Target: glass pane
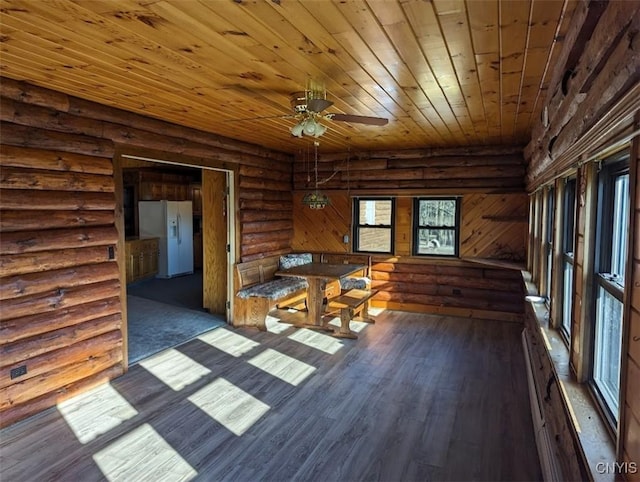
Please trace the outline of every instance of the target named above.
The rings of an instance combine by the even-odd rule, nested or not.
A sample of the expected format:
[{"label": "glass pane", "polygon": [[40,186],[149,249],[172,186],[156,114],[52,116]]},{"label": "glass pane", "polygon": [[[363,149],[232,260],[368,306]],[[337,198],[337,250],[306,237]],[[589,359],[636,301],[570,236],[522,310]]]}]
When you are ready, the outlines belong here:
[{"label": "glass pane", "polygon": [[456,200],[420,200],[419,205],[419,226],[455,227],[456,217]]},{"label": "glass pane", "polygon": [[552,281],[553,261],[553,245],[549,244],[546,248],[547,249],[546,258],[546,296],[549,301],[551,300],[551,285]]},{"label": "glass pane", "polygon": [[457,244],[455,237],[455,229],[419,229],[418,234],[418,241],[417,254],[453,255],[455,255],[455,247]]},{"label": "glass pane", "polygon": [[548,193],[547,202],[547,223],[546,228],[547,234],[546,238],[547,243],[552,244],[553,242],[553,234],[554,212],[554,189],[550,189]]},{"label": "glass pane", "polygon": [[385,228],[358,228],[358,251],[391,253],[391,229]]},{"label": "glass pane", "polygon": [[573,252],[575,219],[575,197],[576,181],[574,179],[568,181],[565,188],[564,209],[564,237],[563,242],[564,252]]},{"label": "glass pane", "polygon": [[564,262],[563,296],[562,319],[562,327],[570,339],[571,333],[571,318],[573,294],[573,266],[570,262]]},{"label": "glass pane", "polygon": [[615,181],[614,190],[613,222],[612,243],[612,258],[611,273],[616,275],[621,278],[615,281],[624,287],[625,265],[627,247],[628,231],[627,224],[629,212],[629,174],[625,174],[617,177]]},{"label": "glass pane", "polygon": [[598,291],[596,317],[595,336],[594,369],[594,380],[610,410],[617,420],[618,406],[618,395],[620,375],[621,330],[623,306],[618,300],[606,291],[603,287],[599,287]]},{"label": "glass pane", "polygon": [[392,211],[392,200],[359,200],[359,225],[391,225]]}]

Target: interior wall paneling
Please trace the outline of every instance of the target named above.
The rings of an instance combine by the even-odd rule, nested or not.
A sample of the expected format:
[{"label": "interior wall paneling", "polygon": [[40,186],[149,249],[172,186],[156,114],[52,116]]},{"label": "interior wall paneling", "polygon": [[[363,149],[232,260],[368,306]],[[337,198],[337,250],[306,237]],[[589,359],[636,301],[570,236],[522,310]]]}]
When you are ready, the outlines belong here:
[{"label": "interior wall paneling", "polygon": [[467,194],[463,196],[461,208],[462,216],[460,235],[460,258],[466,258],[479,257],[512,261],[524,264],[527,227],[528,196],[524,193],[510,193],[508,194]]},{"label": "interior wall paneling", "polygon": [[633,123],[633,113],[640,108],[640,58],[638,54],[640,38],[640,4],[636,2],[591,2],[578,5],[568,37],[572,41],[581,36],[583,44],[567,50],[555,68],[546,102],[548,110],[548,122],[545,127],[540,121],[534,126],[531,140],[525,150],[525,158],[531,159],[527,175],[527,184],[530,191],[556,177],[571,166],[583,153],[596,150],[599,145],[605,144],[612,134]]},{"label": "interior wall paneling", "polygon": [[117,259],[120,253],[117,243],[114,178],[111,160],[104,157],[74,152],[73,139],[68,139],[67,152],[5,144],[0,149],[3,168],[0,178],[0,234],[0,300],[2,308],[0,355],[2,359],[0,373],[0,425],[6,424],[36,412],[43,406],[56,402],[73,392],[72,386],[96,384],[108,374],[122,374],[125,365],[123,345],[120,271]]},{"label": "interior wall paneling", "polygon": [[[318,160],[318,179],[323,190],[343,190],[347,188],[354,190],[382,190],[393,191],[413,189],[450,192],[476,189],[482,192],[494,191],[524,191],[523,177],[525,173],[524,159],[521,153],[514,153],[512,147],[505,146],[502,154],[496,147],[490,150],[483,147],[468,147],[465,154],[461,154],[459,149],[417,150],[399,150],[394,154],[387,151],[378,153],[372,152],[333,154],[320,154]],[[295,190],[311,189],[315,186],[314,166],[301,155],[293,165],[293,181]]]},{"label": "interior wall paneling", "polygon": [[413,238],[412,228],[413,222],[413,199],[410,197],[401,197],[396,199],[395,210],[395,221],[396,227],[394,249],[395,247],[395,254],[399,256],[409,256],[412,254]]},{"label": "interior wall paneling", "polygon": [[[328,194],[331,203],[323,209],[312,209],[302,204],[302,198],[310,191],[294,192],[292,209],[294,223],[292,247],[294,251],[328,252],[345,253],[350,251],[352,234],[351,227],[352,200],[346,191],[333,191]],[[350,243],[344,243],[344,235],[349,236]]]},{"label": "interior wall paneling", "polygon": [[122,306],[121,317],[122,357],[122,367],[125,372],[128,368],[128,347],[127,300],[126,291],[127,277],[125,237],[124,198],[124,190],[123,173],[121,165],[123,160],[120,155],[116,154],[113,159],[114,188],[115,208],[115,217],[114,222],[118,235],[118,240],[116,252],[116,259],[119,272],[120,290],[120,301]]},{"label": "interior wall paneling", "polygon": [[291,163],[274,163],[268,167],[256,168],[249,166],[240,166],[238,174],[238,202],[239,212],[237,224],[240,228],[240,240],[238,260],[242,262],[269,256],[288,253],[292,250],[293,232],[293,204],[290,178],[291,174]]},{"label": "interior wall paneling", "polygon": [[507,321],[522,321],[523,297],[519,275],[520,271],[495,268],[489,268],[458,260],[429,262],[425,261],[421,262],[396,258],[385,259],[374,255],[371,270],[372,288],[378,291],[372,302],[374,306],[410,311],[445,314],[456,316],[472,316],[485,319],[499,319]]},{"label": "interior wall paneling", "polygon": [[562,480],[588,480],[586,473],[590,471],[586,468],[582,450],[574,435],[574,429],[570,413],[564,408],[566,407],[561,386],[562,381],[558,379],[551,363],[551,359],[545,349],[547,341],[539,326],[535,311],[531,303],[526,303],[524,317],[527,336],[532,340],[531,347],[532,364],[536,369],[532,371],[537,387],[547,387],[542,408],[547,429],[552,442],[552,447],[562,474]]}]

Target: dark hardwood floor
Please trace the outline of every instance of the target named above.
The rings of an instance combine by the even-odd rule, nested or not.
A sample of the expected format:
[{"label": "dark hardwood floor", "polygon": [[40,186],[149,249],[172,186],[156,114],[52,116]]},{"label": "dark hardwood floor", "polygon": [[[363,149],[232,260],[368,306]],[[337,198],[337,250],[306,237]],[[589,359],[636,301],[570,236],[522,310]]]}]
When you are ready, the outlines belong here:
[{"label": "dark hardwood floor", "polygon": [[530,414],[519,324],[385,311],[376,316],[377,324],[364,327],[358,340],[338,340],[321,333],[289,328],[279,333],[220,328],[133,367],[126,375],[83,397],[79,397],[0,432],[0,480],[15,481],[163,480],[316,481],[541,480]]}]

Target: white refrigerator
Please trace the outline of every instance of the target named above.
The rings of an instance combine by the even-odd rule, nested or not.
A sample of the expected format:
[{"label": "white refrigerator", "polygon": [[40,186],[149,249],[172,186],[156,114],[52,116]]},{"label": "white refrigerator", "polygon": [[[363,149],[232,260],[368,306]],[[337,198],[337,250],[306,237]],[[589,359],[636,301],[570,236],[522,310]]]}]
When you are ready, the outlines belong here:
[{"label": "white refrigerator", "polygon": [[140,201],[138,205],[139,219],[139,238],[159,238],[159,252],[158,273],[157,278],[168,278],[179,275],[193,273],[194,269],[193,262],[193,226],[192,201]]}]

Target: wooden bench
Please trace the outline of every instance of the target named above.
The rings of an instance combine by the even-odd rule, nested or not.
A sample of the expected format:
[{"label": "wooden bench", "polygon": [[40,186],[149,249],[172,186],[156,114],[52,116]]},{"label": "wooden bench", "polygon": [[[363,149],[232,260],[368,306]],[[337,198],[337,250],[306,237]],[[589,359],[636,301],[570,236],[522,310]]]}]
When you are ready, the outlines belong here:
[{"label": "wooden bench", "polygon": [[327,305],[327,312],[333,312],[339,310],[340,314],[341,325],[338,332],[334,332],[333,336],[344,338],[350,338],[354,339],[358,336],[350,330],[350,322],[356,315],[360,314],[358,321],[363,321],[369,323],[373,323],[376,321],[369,317],[368,310],[369,300],[378,292],[374,290],[368,290],[352,289],[329,301]]},{"label": "wooden bench", "polygon": [[307,290],[307,281],[297,278],[276,278],[275,273],[280,267],[280,256],[275,255],[256,260],[236,264],[234,276],[234,288],[235,296],[233,320],[233,326],[255,326],[262,330],[266,330],[266,317],[273,308],[298,303],[306,298]]}]

